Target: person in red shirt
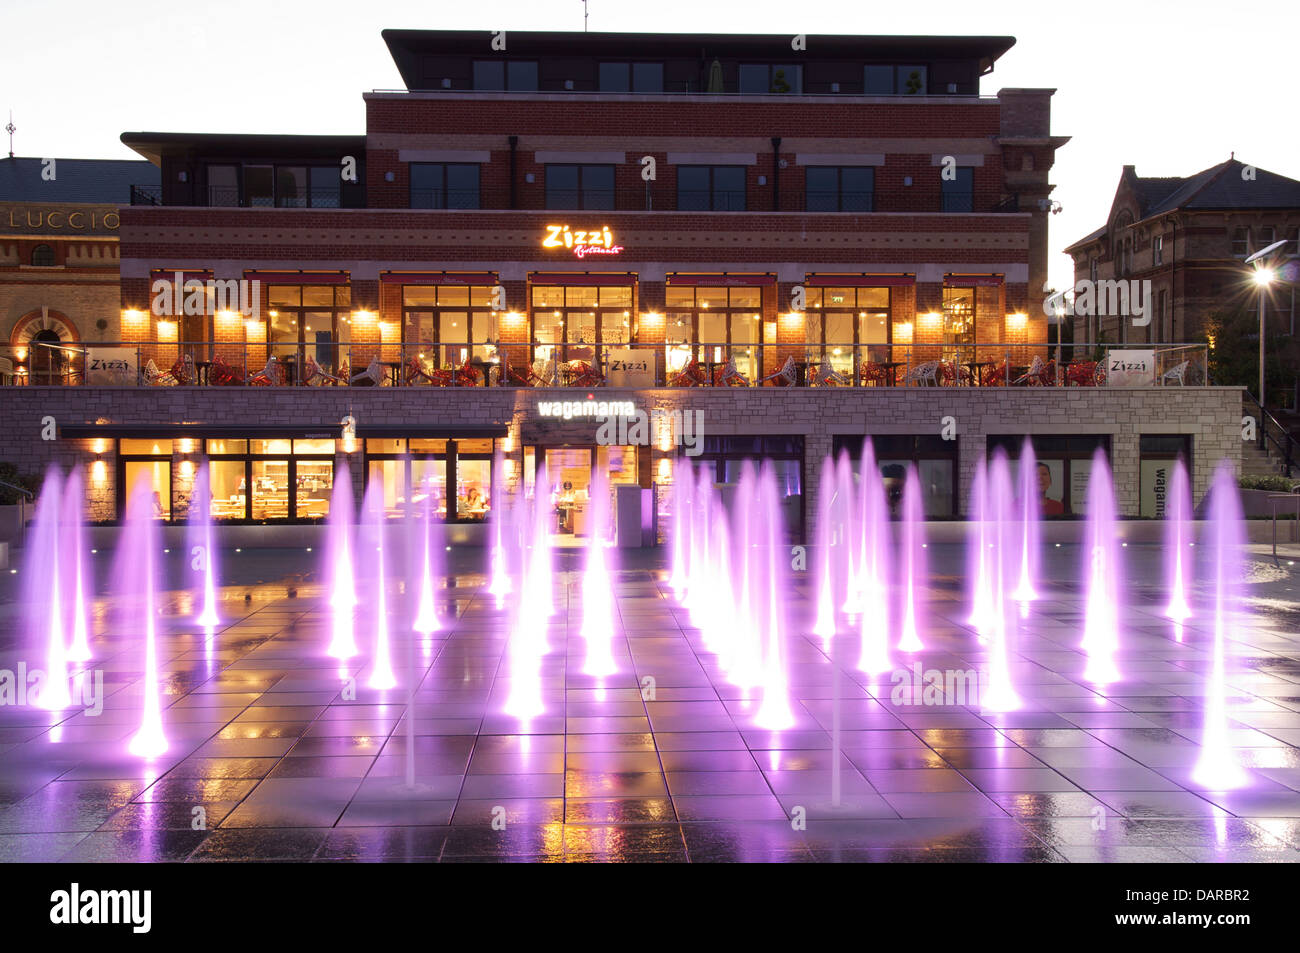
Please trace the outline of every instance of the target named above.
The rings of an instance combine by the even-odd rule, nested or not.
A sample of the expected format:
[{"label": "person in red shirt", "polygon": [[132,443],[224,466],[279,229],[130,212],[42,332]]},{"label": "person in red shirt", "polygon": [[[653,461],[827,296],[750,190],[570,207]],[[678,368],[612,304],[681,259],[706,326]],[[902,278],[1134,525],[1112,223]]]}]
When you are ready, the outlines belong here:
[{"label": "person in red shirt", "polygon": [[1044,462],[1038,462],[1037,467],[1037,474],[1040,493],[1039,507],[1042,516],[1060,516],[1065,514],[1065,509],[1062,501],[1049,498],[1047,494],[1052,486],[1052,475],[1050,467]]}]

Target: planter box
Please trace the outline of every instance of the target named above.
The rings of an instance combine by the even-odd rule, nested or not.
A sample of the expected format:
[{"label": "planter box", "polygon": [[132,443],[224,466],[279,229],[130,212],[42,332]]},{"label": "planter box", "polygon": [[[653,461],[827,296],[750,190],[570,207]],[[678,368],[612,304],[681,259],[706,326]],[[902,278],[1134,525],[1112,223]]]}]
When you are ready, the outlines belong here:
[{"label": "planter box", "polygon": [[30,521],[34,509],[31,503],[24,505],[0,505],[0,542],[9,542],[15,544],[22,538],[22,522],[23,514]]}]

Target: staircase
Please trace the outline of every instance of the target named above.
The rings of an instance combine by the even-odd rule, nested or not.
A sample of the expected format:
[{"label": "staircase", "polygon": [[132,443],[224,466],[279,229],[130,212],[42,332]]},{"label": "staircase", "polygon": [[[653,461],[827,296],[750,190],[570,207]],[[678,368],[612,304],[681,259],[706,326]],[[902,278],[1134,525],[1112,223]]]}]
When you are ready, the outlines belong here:
[{"label": "staircase", "polygon": [[1242,446],[1241,467],[1241,475],[1247,477],[1278,476],[1283,474],[1281,460],[1262,449],[1257,442],[1243,442]]}]

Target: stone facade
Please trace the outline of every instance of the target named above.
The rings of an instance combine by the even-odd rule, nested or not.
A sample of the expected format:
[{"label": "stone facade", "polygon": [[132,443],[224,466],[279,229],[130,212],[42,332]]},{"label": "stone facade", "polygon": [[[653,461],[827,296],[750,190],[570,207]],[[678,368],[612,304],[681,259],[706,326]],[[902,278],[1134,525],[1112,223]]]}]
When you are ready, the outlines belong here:
[{"label": "stone facade", "polygon": [[[1138,515],[1139,437],[1154,434],[1191,435],[1193,492],[1197,502],[1206,494],[1214,467],[1225,458],[1239,471],[1241,455],[1241,390],[1232,388],[924,388],[598,389],[599,400],[627,401],[644,411],[702,410],[705,435],[797,434],[804,437],[805,512],[816,513],[818,463],[838,435],[939,434],[947,416],[956,419],[960,499],[963,512],[977,461],[990,435],[1109,435],[1118,504],[1123,516]],[[53,462],[63,467],[87,466],[88,515],[96,521],[115,518],[112,440],[70,439],[51,434],[48,426],[103,424],[164,426],[180,422],[228,427],[241,421],[331,431],[349,413],[361,427],[507,426],[508,484],[515,486],[526,446],[594,443],[597,424],[591,417],[566,421],[540,417],[537,404],[545,400],[584,400],[589,392],[566,389],[474,388],[181,388],[137,389],[28,387],[0,389],[0,459],[14,462],[22,472],[39,472]],[[643,486],[672,472],[658,462],[679,452],[656,443],[640,470]],[[200,458],[177,455],[172,463],[179,495],[188,496],[185,462]],[[348,460],[359,503],[364,481],[361,452]],[[184,498],[172,500],[177,515],[184,513]]]}]

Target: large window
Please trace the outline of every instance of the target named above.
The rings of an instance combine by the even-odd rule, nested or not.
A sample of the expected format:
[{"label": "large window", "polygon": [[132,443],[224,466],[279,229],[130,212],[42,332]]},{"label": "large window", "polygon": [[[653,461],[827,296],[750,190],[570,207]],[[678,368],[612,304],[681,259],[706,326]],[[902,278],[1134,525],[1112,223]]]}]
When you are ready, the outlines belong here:
[{"label": "large window", "polygon": [[625,346],[631,341],[631,316],[633,289],[631,285],[534,285],[531,290],[534,356],[545,376],[552,361],[559,365],[576,361],[604,364],[604,349],[608,345]]},{"label": "large window", "polygon": [[[1086,509],[1088,484],[1091,474],[1094,454],[1099,447],[1110,457],[1110,436],[1069,436],[1035,435],[1031,440],[1038,467],[1037,484],[1040,494],[1040,511],[1044,517],[1082,515]],[[986,441],[989,455],[999,448],[1004,450],[1012,461],[1018,462],[1025,438],[1021,435],[990,435]],[[1019,486],[1018,471],[1012,475]]]},{"label": "large window", "polygon": [[[957,491],[958,457],[956,441],[948,441],[937,435],[872,435],[871,439],[874,455],[882,476],[891,514],[896,517],[902,513],[902,498],[908,467],[915,466],[921,487],[924,513],[928,517],[949,517],[957,515],[958,496]],[[833,438],[833,453],[837,456],[843,450],[855,461],[861,458],[863,436],[859,434],[838,435]]]},{"label": "large window", "polygon": [[474,62],[472,68],[473,76],[473,89],[483,91],[538,91],[538,65],[536,61],[508,61],[501,59]]},{"label": "large window", "polygon": [[[269,353],[279,361],[288,384],[303,379],[307,358],[311,358],[322,368],[333,374],[348,358],[346,346],[350,340],[350,287],[345,284],[332,285],[271,285],[268,289],[268,312],[264,319]],[[257,370],[261,353],[260,348],[249,348],[249,372]]]},{"label": "large window", "polygon": [[734,359],[738,371],[753,384],[760,375],[762,288],[753,286],[738,287],[670,284],[666,290],[666,368],[670,377],[682,370],[690,359],[718,364]]},{"label": "large window", "polygon": [[124,438],[118,441],[118,518],[125,518],[126,504],[133,494],[138,483],[145,482],[152,497],[151,517],[163,521],[170,520],[172,515],[172,471],[171,466],[173,442],[170,438]]},{"label": "large window", "polygon": [[[1179,434],[1140,435],[1140,516],[1151,518],[1164,518],[1167,514],[1175,462],[1181,459],[1184,466],[1191,468],[1191,436]],[[1189,469],[1188,478],[1190,488],[1191,476]]]},{"label": "large window", "polygon": [[220,521],[285,522],[320,522],[327,518],[334,474],[335,440],[328,438],[263,438],[247,440],[222,438],[205,441],[211,476],[211,517]]},{"label": "large window", "polygon": [[868,64],[864,68],[864,95],[923,95],[927,93],[927,67],[919,65]]},{"label": "large window", "polygon": [[976,289],[972,287],[945,287],[943,293],[943,360],[966,362],[975,360],[974,345],[977,341],[976,328]]},{"label": "large window", "polygon": [[214,207],[233,206],[299,208],[340,208],[341,177],[338,165],[314,166],[303,163],[278,165],[264,164],[255,165],[211,164],[206,167],[207,187],[207,204]]},{"label": "large window", "polygon": [[739,91],[743,94],[802,93],[802,69],[800,65],[786,64],[742,64],[739,68]]},{"label": "large window", "polygon": [[851,380],[866,363],[882,364],[890,360],[891,298],[889,287],[815,287],[806,289],[805,329],[808,361],[828,360],[835,372]]},{"label": "large window", "polygon": [[954,170],[955,175],[953,179],[944,178],[941,182],[941,212],[972,212],[974,208],[974,170],[970,167],[959,167]]},{"label": "large window", "polygon": [[[731,507],[745,461],[750,460],[757,466],[770,461],[775,473],[780,514],[788,541],[798,541],[804,538],[804,507],[803,486],[804,438],[800,435],[733,436],[709,436],[705,435],[701,454],[695,457],[679,456],[674,465],[679,468],[692,464],[702,468],[704,472],[721,491],[724,505]],[[763,518],[759,513],[732,513],[733,521],[745,519],[757,530],[756,521]]]},{"label": "large window", "polygon": [[417,209],[477,209],[480,205],[480,168],[478,164],[464,163],[410,163],[410,207]]},{"label": "large window", "polygon": [[660,93],[664,88],[664,68],[662,63],[652,62],[604,62],[599,64],[599,90],[605,92]]},{"label": "large window", "polygon": [[806,210],[810,212],[870,212],[873,207],[874,170],[870,167],[834,167],[808,166],[805,173]]},{"label": "large window", "polygon": [[547,164],[545,170],[546,208],[551,209],[596,209],[605,210],[614,208],[615,173],[613,165]]},{"label": "large window", "polygon": [[406,285],[402,289],[404,338],[407,362],[417,361],[426,374],[437,368],[461,367],[467,362],[489,363],[498,357],[493,343],[497,333],[497,314],[493,309],[493,287],[444,284],[425,286]]},{"label": "large window", "polygon": [[427,504],[431,503],[435,518],[449,522],[483,522],[491,513],[493,439],[382,438],[365,440],[366,481],[380,481],[386,515],[393,520],[407,516],[409,500],[413,516],[422,518]]},{"label": "large window", "polygon": [[746,203],[745,166],[678,166],[677,171],[677,209],[685,210],[745,211]]}]

